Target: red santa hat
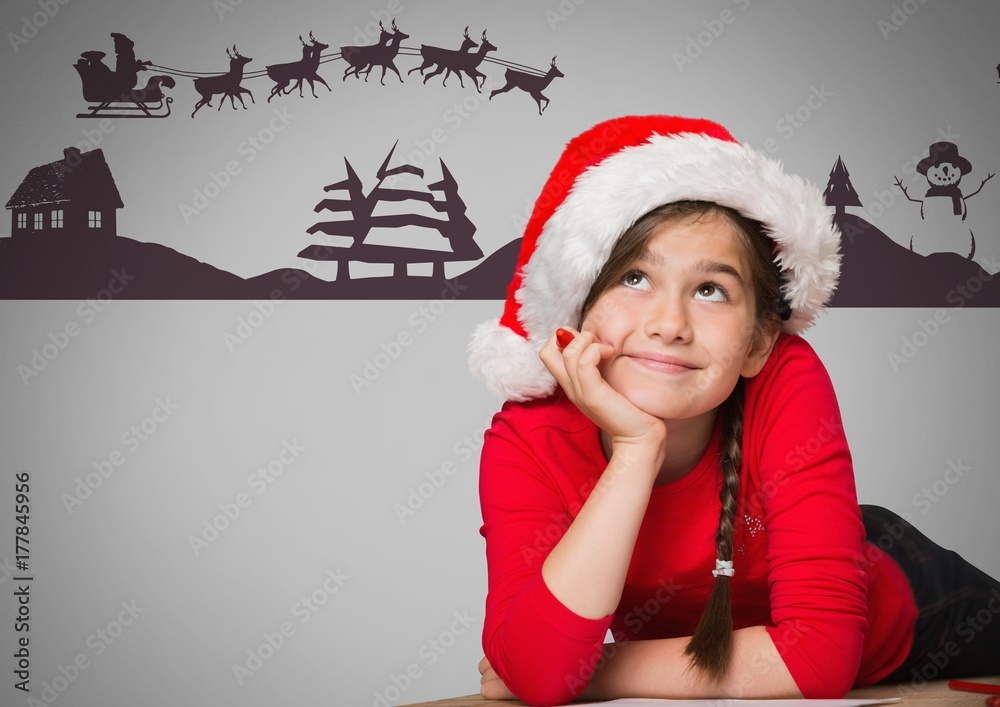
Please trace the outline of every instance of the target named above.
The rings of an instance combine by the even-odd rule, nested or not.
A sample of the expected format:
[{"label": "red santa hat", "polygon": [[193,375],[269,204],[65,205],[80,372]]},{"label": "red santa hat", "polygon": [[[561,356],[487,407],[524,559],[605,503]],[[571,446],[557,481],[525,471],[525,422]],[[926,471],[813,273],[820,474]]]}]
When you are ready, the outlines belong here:
[{"label": "red santa hat", "polygon": [[680,200],[705,200],[727,206],[763,224],[775,244],[775,260],[783,275],[782,293],[792,312],[782,329],[796,334],[808,328],[836,288],[840,261],[840,236],[820,190],[800,177],[785,173],[779,162],[735,140],[725,128],[708,120],[657,115],[620,117],[599,124],[570,141],[545,184],[526,227],[515,273],[509,286],[502,316],[477,326],[469,347],[471,371],[497,396],[519,402],[552,394],[557,384],[537,355],[558,326],[578,326],[582,304],[619,237],[639,218],[658,206]]}]

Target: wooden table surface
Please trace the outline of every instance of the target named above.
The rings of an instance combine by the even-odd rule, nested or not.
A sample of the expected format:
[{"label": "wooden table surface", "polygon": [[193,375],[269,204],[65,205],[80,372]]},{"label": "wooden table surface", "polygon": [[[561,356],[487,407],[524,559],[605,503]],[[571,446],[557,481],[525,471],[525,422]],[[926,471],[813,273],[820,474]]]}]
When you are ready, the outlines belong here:
[{"label": "wooden table surface", "polygon": [[[906,685],[884,685],[853,690],[846,697],[851,698],[901,698],[897,705],[908,707],[912,705],[928,706],[933,705],[948,705],[958,707],[984,707],[986,695],[967,692],[961,692],[949,689],[947,681],[936,681],[917,687]],[[486,700],[477,694],[409,705],[400,707],[516,707],[525,704],[519,701],[504,701]],[[986,678],[967,678],[971,681],[1000,685],[1000,675]]]}]

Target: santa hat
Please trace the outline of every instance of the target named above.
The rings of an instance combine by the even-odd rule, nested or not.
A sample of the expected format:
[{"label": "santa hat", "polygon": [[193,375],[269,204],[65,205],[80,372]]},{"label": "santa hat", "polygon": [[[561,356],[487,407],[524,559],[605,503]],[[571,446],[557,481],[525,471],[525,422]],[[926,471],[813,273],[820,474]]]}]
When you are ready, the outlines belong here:
[{"label": "santa hat", "polygon": [[838,278],[840,237],[820,190],[800,177],[784,173],[779,162],[735,140],[725,128],[708,120],[655,115],[621,117],[598,124],[570,141],[543,188],[526,227],[515,273],[509,286],[502,316],[477,326],[470,347],[470,368],[489,390],[502,398],[521,401],[552,394],[557,384],[537,355],[558,326],[577,326],[585,298],[618,239],[638,219],[658,206],[680,200],[705,200],[727,206],[763,224],[775,244],[775,260],[782,273],[782,295],[792,310],[782,329],[796,334],[808,328],[831,296]]}]

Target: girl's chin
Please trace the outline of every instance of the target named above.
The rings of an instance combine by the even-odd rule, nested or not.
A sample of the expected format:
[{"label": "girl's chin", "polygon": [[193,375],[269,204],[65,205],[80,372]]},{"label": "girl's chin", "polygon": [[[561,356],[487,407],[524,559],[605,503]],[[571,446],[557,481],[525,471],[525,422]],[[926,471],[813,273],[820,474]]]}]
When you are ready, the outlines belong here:
[{"label": "girl's chin", "polygon": [[674,420],[687,420],[701,416],[717,408],[720,403],[716,404],[702,400],[688,400],[681,396],[672,401],[667,400],[665,394],[653,395],[648,391],[636,391],[632,393],[626,392],[622,393],[635,407],[648,414],[667,421]]},{"label": "girl's chin", "polygon": [[657,399],[648,399],[648,396],[626,396],[637,408],[646,413],[655,417],[666,420],[670,420],[685,419],[696,416],[702,411],[695,409],[688,405],[669,404],[661,398]]}]

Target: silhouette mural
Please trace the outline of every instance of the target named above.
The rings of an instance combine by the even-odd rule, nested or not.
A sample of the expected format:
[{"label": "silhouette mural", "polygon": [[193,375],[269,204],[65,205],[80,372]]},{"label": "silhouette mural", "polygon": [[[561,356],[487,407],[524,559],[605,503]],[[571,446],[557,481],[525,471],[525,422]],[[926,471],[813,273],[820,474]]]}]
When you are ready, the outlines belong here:
[{"label": "silhouette mural", "polygon": [[929,155],[917,163],[917,172],[927,178],[928,188],[923,199],[914,198],[897,177],[894,181],[908,201],[920,204],[920,216],[922,221],[927,221],[932,228],[911,238],[910,249],[919,252],[941,252],[945,251],[966,252],[970,260],[976,252],[975,237],[971,229],[966,237],[964,228],[958,229],[959,221],[964,222],[968,215],[967,200],[981,191],[987,182],[996,175],[989,173],[976,190],[964,196],[959,184],[964,176],[973,170],[970,160],[960,156],[956,144],[949,142],[936,142],[928,148]]},{"label": "silhouette mural", "polygon": [[63,159],[33,168],[25,177],[6,205],[11,212],[11,233],[14,238],[41,237],[69,232],[116,236],[116,211],[125,207],[101,149],[85,153],[74,147],[64,149]]},{"label": "silhouette mural", "polygon": [[[838,156],[825,193],[826,203],[836,209],[833,218],[842,235],[842,259],[840,280],[829,305],[834,307],[1000,307],[1000,279],[971,259],[975,252],[963,255],[953,252],[939,251],[922,254],[899,244],[867,220],[846,211],[849,206],[862,206],[842,159]],[[918,172],[925,173],[930,164],[918,168]],[[941,151],[941,156],[953,154],[949,149]],[[954,202],[950,196],[946,199],[950,209]],[[934,162],[932,145],[930,162]],[[897,177],[896,184],[903,188]]]},{"label": "silhouette mural", "polygon": [[[349,162],[345,159],[347,178],[325,187],[325,191],[347,191],[348,199],[326,199],[316,204],[315,211],[350,212],[351,219],[319,222],[308,229],[309,234],[319,233],[349,238],[350,245],[313,245],[299,252],[300,257],[337,263],[336,282],[349,281],[349,262],[384,263],[393,265],[393,290],[404,294],[409,264],[428,263],[432,265],[432,278],[444,279],[444,262],[478,260],[484,255],[473,239],[476,228],[466,215],[466,207],[458,193],[458,185],[441,159],[442,180],[427,186],[428,190],[442,192],[442,199],[435,199],[432,192],[382,187],[385,178],[409,173],[423,178],[423,169],[407,164],[388,168],[396,144],[385,158],[377,173],[378,183],[368,194],[364,193],[361,181]],[[397,246],[366,242],[373,230],[414,226],[435,232],[440,240],[446,240],[449,248],[407,245]],[[424,203],[447,217],[438,219],[413,212],[381,215],[373,215],[376,208],[384,202],[408,202]]]},{"label": "silhouette mural", "polygon": [[[409,164],[392,165],[393,144],[368,188],[345,156],[343,178],[322,188],[332,194],[313,208],[325,216],[306,230],[317,242],[289,251],[308,262],[301,268],[283,268],[244,278],[162,245],[134,240],[118,233],[117,210],[125,207],[103,151],[66,148],[62,159],[32,168],[5,206],[11,211],[11,238],[0,238],[0,298],[82,298],[106,285],[112,273],[129,273],[128,286],[117,298],[215,299],[268,297],[276,291],[289,298],[332,299],[387,299],[437,297],[446,286],[471,299],[503,299],[516,262],[519,238],[485,256],[475,239],[475,214],[469,214],[456,178],[442,159],[437,181],[424,182],[424,170]],[[405,84],[404,74],[419,73],[422,85],[440,75],[442,87],[455,74],[460,90],[489,92],[489,99],[517,89],[534,100],[539,116],[547,110],[553,80],[564,77],[553,56],[546,71],[497,58],[485,28],[475,41],[467,24],[452,46],[404,45],[410,37],[393,20],[389,28],[378,22],[379,38],[368,45],[342,46],[335,53],[312,32],[298,36],[301,57],[249,72],[247,67],[263,64],[238,49],[238,42],[224,48],[230,64],[226,72],[183,71],[137,58],[133,40],[114,31],[115,68],[108,67],[104,51],[88,50],[73,65],[81,80],[88,109],[77,118],[161,118],[169,116],[172,98],[163,91],[177,88],[176,78],[189,78],[194,91],[192,118],[206,105],[220,111],[227,100],[232,110],[252,110],[257,101],[248,86],[260,77],[269,79],[267,103],[295,94],[304,99],[306,82],[315,99],[317,83],[337,93],[321,75],[324,63],[344,61],[343,79],[368,80],[373,70],[380,69],[380,86],[390,70]],[[850,210],[863,206],[842,157],[836,157],[824,195],[844,236],[842,277],[831,306],[955,306],[1000,306],[996,279],[974,261],[977,237],[967,221],[970,202],[995,175],[988,171],[975,188],[961,186],[973,179],[973,164],[953,142],[935,142],[916,168],[929,185],[922,195],[895,179],[908,205],[919,205],[920,227],[896,240]],[[504,82],[487,83],[489,66],[504,68]],[[977,289],[973,296],[955,295],[956,288],[972,281]],[[155,72],[141,88],[141,72]],[[445,270],[469,268],[449,279]],[[328,279],[315,274],[324,266]]]},{"label": "silhouette mural", "polygon": [[234,44],[232,52],[227,48],[226,52],[230,59],[230,67],[228,72],[222,75],[198,78],[194,80],[194,88],[201,95],[201,99],[197,102],[193,111],[191,117],[204,105],[211,107],[211,98],[216,94],[221,94],[218,109],[220,111],[226,97],[230,99],[231,107],[235,109],[235,99],[239,99],[245,110],[246,106],[240,94],[245,93],[249,95],[253,103],[254,101],[251,91],[241,85],[245,65],[250,62],[252,58],[241,55]]},{"label": "silhouette mural", "polygon": [[96,104],[89,106],[89,112],[78,114],[77,118],[163,118],[170,114],[171,97],[163,96],[162,87],[175,88],[175,81],[170,75],[159,75],[149,78],[144,88],[137,89],[138,72],[147,70],[152,62],[136,60],[134,49],[134,42],[123,34],[112,32],[116,56],[116,64],[114,72],[103,63],[105,53],[100,51],[85,51],[73,66],[81,77],[84,100]]},{"label": "silhouette mural", "polygon": [[[6,205],[11,212],[13,237],[0,239],[0,299],[86,298],[107,287],[109,279],[129,284],[114,292],[117,299],[337,299],[409,299],[440,298],[444,292],[470,299],[502,299],[516,262],[520,239],[516,239],[486,258],[474,238],[476,226],[468,216],[455,178],[441,159],[441,179],[416,190],[385,185],[387,179],[409,174],[423,182],[424,170],[409,164],[389,167],[395,150],[394,144],[377,171],[377,184],[366,193],[361,180],[345,157],[346,179],[326,186],[324,191],[346,191],[348,199],[333,198],[320,201],[313,210],[350,214],[348,219],[317,222],[306,231],[343,242],[313,244],[297,254],[308,260],[336,263],[336,278],[330,282],[299,268],[283,268],[245,279],[158,244],[138,241],[116,234],[116,210],[124,206],[101,149],[81,154],[76,148],[66,148],[63,159],[31,169]],[[391,266],[391,276],[350,277],[351,261]],[[455,277],[445,278],[445,262],[473,261],[472,268]],[[409,265],[429,265],[428,274],[409,273]],[[393,205],[399,213],[379,214],[380,206]],[[416,213],[421,206],[435,215]]]},{"label": "silhouette mural", "polygon": [[[483,31],[480,44],[470,39],[467,26],[460,50],[451,50],[424,44],[418,48],[402,46],[402,41],[411,38],[392,21],[390,32],[379,21],[380,37],[373,45],[341,46],[338,52],[324,56],[322,52],[330,46],[319,42],[310,30],[308,44],[299,36],[303,54],[298,61],[266,65],[264,70],[246,72],[245,68],[253,59],[240,53],[236,44],[226,50],[231,62],[226,73],[201,72],[177,69],[135,59],[133,41],[119,32],[110,33],[115,42],[116,68],[114,72],[103,63],[104,51],[85,51],[74,66],[83,81],[84,100],[92,102],[88,112],[76,114],[78,118],[113,117],[168,117],[173,97],[164,96],[162,89],[176,87],[175,77],[192,79],[197,98],[191,117],[203,106],[211,106],[214,95],[222,96],[217,110],[221,110],[223,100],[228,97],[232,109],[236,100],[246,109],[242,94],[247,94],[254,101],[252,93],[242,83],[266,76],[274,82],[267,102],[280,95],[289,95],[297,87],[302,98],[304,82],[308,81],[315,98],[315,82],[331,88],[319,74],[320,64],[342,59],[347,65],[341,78],[345,81],[350,76],[367,81],[373,69],[381,68],[380,84],[385,85],[385,73],[391,69],[403,83],[403,77],[395,62],[399,56],[420,58],[421,63],[407,72],[419,71],[425,82],[431,77],[444,72],[443,85],[452,74],[458,75],[460,87],[464,89],[463,73],[472,79],[478,93],[486,83],[486,74],[478,69],[485,62],[505,67],[507,84],[490,96],[519,87],[535,99],[541,115],[549,99],[540,94],[554,78],[565,76],[555,67],[554,58],[547,71],[488,56],[498,48],[487,39],[487,31]],[[142,89],[136,88],[139,71],[157,70]],[[478,46],[478,52],[468,51]],[[429,74],[423,73],[435,66]]]},{"label": "silhouette mural", "polygon": [[[446,71],[441,84],[445,86],[447,80],[453,73],[457,75],[462,88],[464,88],[462,77],[463,72],[469,75],[475,83],[477,92],[481,92],[480,78],[485,85],[485,75],[479,72],[477,68],[483,60],[488,52],[497,50],[496,46],[489,42],[486,30],[483,31],[480,45],[470,38],[467,27],[466,26],[462,46],[457,50],[452,50],[426,45],[421,45],[420,54],[423,60],[420,66],[410,70],[408,74],[418,70],[424,77],[423,84],[432,77]],[[424,75],[424,69],[437,65],[433,72]],[[479,51],[470,54],[469,50],[479,46]]]},{"label": "silhouette mural", "polygon": [[[299,40],[303,46],[301,60],[294,62],[267,66],[267,75],[276,83],[267,99],[268,103],[277,95],[282,95],[292,92],[295,88],[299,88],[299,96],[303,97],[303,82],[308,81],[314,97],[318,97],[315,91],[315,82],[322,83],[328,90],[332,91],[329,85],[317,74],[322,51],[329,46],[318,42],[310,31],[309,35],[311,43],[307,45],[300,35]],[[288,86],[293,80],[297,82],[293,88]]]},{"label": "silhouette mural", "polygon": [[[513,88],[518,88],[528,93],[537,103],[540,116],[548,105],[549,99],[540,92],[546,89],[550,82],[557,77],[564,77],[555,64],[556,56],[551,60],[548,72],[542,77],[509,68],[505,73],[506,84],[490,93],[490,101],[495,95],[507,92]],[[541,105],[544,99],[545,106]]]}]

